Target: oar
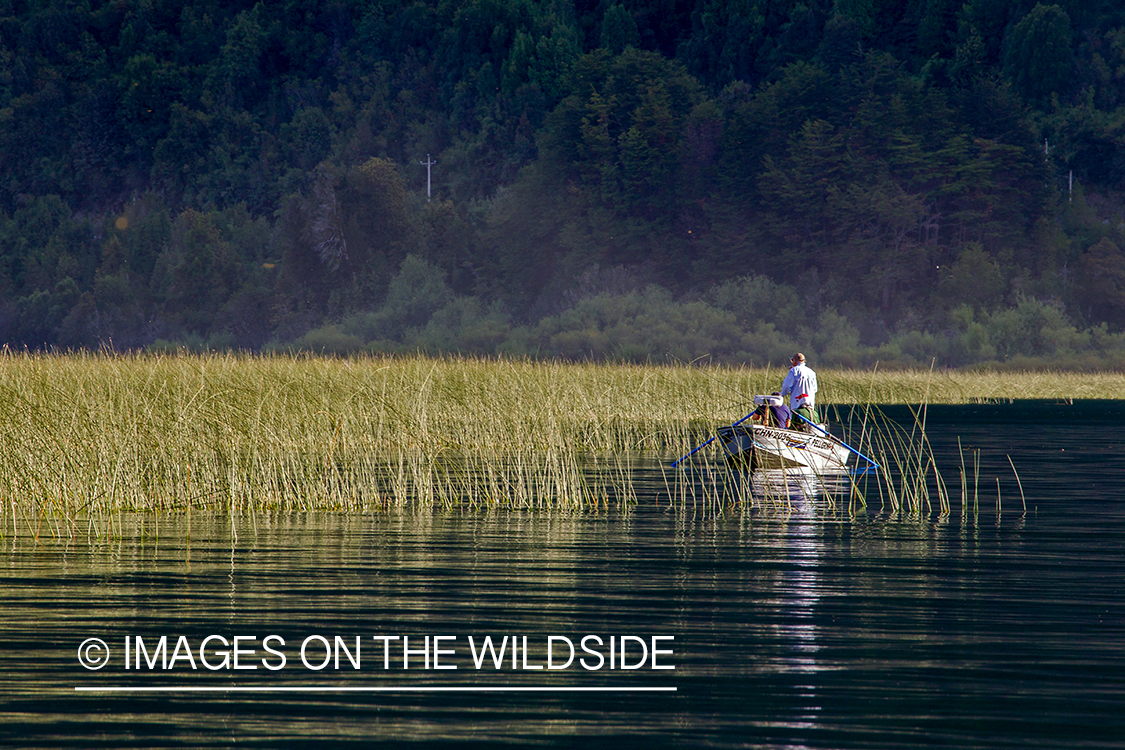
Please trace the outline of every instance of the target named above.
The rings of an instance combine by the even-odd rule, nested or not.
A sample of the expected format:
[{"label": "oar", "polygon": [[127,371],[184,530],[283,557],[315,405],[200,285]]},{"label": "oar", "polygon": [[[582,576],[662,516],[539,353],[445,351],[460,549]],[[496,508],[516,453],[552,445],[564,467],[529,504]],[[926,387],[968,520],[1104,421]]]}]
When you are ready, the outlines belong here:
[{"label": "oar", "polygon": [[[687,454],[681,457],[672,463],[671,467],[677,467],[680,463],[711,443],[719,436],[712,436],[712,437],[702,444],[695,448]],[[732,427],[739,425],[754,414],[757,409],[751,412],[732,424]]]},{"label": "oar", "polygon": [[792,415],[797,417],[832,439],[838,442],[850,451],[859,457],[869,462],[869,464],[877,469],[880,468],[879,464],[857,450],[832,435],[818,425],[802,415],[794,411]]}]

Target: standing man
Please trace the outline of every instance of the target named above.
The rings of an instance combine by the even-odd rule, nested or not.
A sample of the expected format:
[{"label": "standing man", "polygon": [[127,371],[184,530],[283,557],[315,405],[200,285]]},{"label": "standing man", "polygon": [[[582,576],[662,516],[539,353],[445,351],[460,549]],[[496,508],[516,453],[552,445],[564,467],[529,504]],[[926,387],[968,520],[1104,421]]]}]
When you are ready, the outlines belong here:
[{"label": "standing man", "polygon": [[[781,386],[781,396],[790,396],[790,404],[792,411],[814,423],[820,423],[815,410],[815,397],[817,390],[817,381],[815,372],[805,364],[805,355],[799,352],[791,359],[792,365]],[[794,419],[793,427],[803,426],[803,422]]]}]

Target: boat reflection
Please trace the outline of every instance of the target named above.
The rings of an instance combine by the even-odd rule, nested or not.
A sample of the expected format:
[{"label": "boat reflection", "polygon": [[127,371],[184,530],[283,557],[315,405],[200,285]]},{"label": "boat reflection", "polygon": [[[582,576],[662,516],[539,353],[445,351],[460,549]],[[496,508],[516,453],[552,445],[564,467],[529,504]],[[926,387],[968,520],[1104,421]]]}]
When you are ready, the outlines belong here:
[{"label": "boat reflection", "polygon": [[819,473],[809,469],[792,468],[788,469],[764,470],[755,471],[749,475],[749,489],[754,498],[796,500],[801,499],[810,500],[822,496],[834,497],[850,492],[852,479],[846,471]]}]

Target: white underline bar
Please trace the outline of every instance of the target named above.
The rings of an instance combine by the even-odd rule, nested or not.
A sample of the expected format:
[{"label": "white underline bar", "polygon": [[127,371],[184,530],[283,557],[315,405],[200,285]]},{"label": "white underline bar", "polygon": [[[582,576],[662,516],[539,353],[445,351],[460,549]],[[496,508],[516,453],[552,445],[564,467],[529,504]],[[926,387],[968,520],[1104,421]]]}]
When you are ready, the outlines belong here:
[{"label": "white underline bar", "polygon": [[626,693],[655,692],[676,692],[679,688],[671,686],[645,687],[610,687],[602,686],[580,687],[518,686],[319,686],[77,686],[73,689],[77,692],[145,692],[149,693],[174,692],[341,692],[537,692],[552,693],[603,692]]}]

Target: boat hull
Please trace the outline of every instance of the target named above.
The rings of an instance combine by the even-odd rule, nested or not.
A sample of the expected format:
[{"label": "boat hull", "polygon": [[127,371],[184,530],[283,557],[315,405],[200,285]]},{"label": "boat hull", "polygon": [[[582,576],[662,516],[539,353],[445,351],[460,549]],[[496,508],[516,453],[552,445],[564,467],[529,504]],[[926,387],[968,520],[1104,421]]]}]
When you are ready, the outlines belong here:
[{"label": "boat hull", "polygon": [[835,473],[845,471],[850,451],[839,441],[828,435],[821,436],[805,432],[758,425],[736,425],[722,428],[718,431],[719,439],[730,459],[735,462],[748,464],[751,471],[787,469],[797,469],[808,470],[817,474]]}]

